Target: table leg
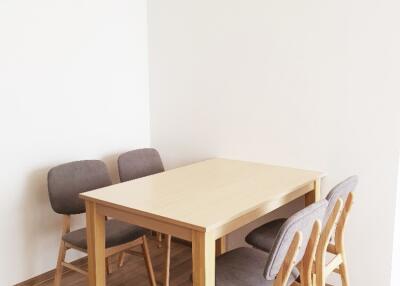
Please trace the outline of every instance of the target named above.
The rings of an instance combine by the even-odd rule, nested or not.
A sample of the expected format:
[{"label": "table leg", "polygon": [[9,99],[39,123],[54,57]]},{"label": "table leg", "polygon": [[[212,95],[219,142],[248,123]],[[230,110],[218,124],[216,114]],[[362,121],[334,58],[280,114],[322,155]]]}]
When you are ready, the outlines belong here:
[{"label": "table leg", "polygon": [[165,243],[164,250],[164,260],[163,279],[163,285],[165,286],[169,286],[170,284],[170,265],[171,245],[171,235],[167,234],[166,234],[164,238],[164,245]]},{"label": "table leg", "polygon": [[215,239],[213,234],[208,232],[192,231],[192,249],[193,271],[193,286],[215,286]]},{"label": "table leg", "polygon": [[226,252],[226,236],[224,236],[220,238],[216,241],[216,256],[218,256]]},{"label": "table leg", "polygon": [[305,195],[305,206],[307,206],[311,204],[320,200],[321,195],[321,191],[320,187],[321,183],[321,179],[316,179],[314,182],[314,189]]},{"label": "table leg", "polygon": [[96,203],[90,201],[86,201],[86,221],[87,225],[88,257],[88,270],[89,286],[106,286],[105,261],[105,216],[101,215],[97,213]]}]

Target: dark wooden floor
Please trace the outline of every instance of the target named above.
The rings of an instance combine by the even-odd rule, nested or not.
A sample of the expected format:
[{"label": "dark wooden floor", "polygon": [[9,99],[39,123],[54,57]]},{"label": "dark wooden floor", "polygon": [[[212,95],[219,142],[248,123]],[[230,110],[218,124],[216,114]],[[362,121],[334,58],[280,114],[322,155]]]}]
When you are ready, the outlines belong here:
[{"label": "dark wooden floor", "polygon": [[[142,286],[150,286],[143,258],[138,256],[126,255],[125,264],[122,268],[118,268],[116,264],[117,257],[113,257],[112,274],[107,277],[107,286],[123,286],[127,285]],[[191,270],[191,248],[180,243],[173,242],[171,250],[171,286],[187,286],[192,285],[190,280]],[[163,254],[164,248],[157,248],[154,240],[149,240],[151,255],[156,278],[160,285],[162,280],[163,260]],[[63,275],[62,286],[84,286],[88,285],[86,277],[81,274],[72,271]],[[52,286],[54,281],[50,280],[40,284],[40,286]]]}]

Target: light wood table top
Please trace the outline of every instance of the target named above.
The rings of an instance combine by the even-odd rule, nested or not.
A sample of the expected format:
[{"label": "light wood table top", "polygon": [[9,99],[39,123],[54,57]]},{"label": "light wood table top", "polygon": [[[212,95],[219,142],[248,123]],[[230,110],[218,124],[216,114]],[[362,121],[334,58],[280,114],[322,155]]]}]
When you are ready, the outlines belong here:
[{"label": "light wood table top", "polygon": [[311,171],[226,159],[211,159],[150,176],[118,184],[81,194],[83,199],[123,210],[190,228],[194,230],[207,231],[218,228],[256,210],[265,209],[270,211],[305,194],[314,188],[314,182],[322,177],[322,172]]}]

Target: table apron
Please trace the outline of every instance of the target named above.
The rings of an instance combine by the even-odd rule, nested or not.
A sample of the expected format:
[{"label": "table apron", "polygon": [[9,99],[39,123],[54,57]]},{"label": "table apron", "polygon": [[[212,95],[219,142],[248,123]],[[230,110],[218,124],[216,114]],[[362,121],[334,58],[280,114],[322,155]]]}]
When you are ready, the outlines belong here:
[{"label": "table apron", "polygon": [[175,237],[190,241],[192,240],[192,228],[182,226],[148,217],[141,215],[132,213],[122,210],[117,209],[113,207],[102,205],[96,202],[97,206],[97,210],[99,214],[110,217],[129,223],[151,230],[166,234],[169,234]]},{"label": "table apron", "polygon": [[[145,216],[118,209],[114,207],[97,203],[97,213],[110,217],[156,231],[174,236],[188,241],[192,241],[192,234],[193,228],[187,227]],[[263,204],[251,211],[220,226],[211,229],[216,240],[217,239],[223,237],[245,225],[252,222],[265,215],[290,202],[307,194],[315,189],[314,183],[310,183],[302,187],[295,191],[291,192],[278,200],[267,202]]]},{"label": "table apron", "polygon": [[228,222],[221,226],[216,227],[213,231],[216,239],[223,237],[236,230],[248,224],[269,213],[287,204],[296,199],[301,197],[314,190],[314,183],[310,183],[287,195],[279,199],[274,201],[268,202],[241,216]]}]

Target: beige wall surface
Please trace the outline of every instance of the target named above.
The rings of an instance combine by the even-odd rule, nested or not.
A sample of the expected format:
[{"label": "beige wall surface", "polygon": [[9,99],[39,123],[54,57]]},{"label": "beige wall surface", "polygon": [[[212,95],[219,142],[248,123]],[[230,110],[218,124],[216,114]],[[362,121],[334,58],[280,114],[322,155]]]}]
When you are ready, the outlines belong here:
[{"label": "beige wall surface", "polygon": [[[187,1],[182,0],[149,0],[150,97],[152,145],[159,148],[168,168],[201,159],[218,156],[326,171],[328,175],[322,184],[324,194],[335,184],[349,175],[358,174],[360,178],[355,204],[346,235],[352,285],[390,285],[390,279],[400,124],[399,119],[400,33],[399,3],[395,1],[361,0],[316,1],[210,0]],[[243,237],[248,231],[269,218],[265,218],[229,236],[229,247],[243,244]],[[296,202],[291,206],[272,215],[289,214],[302,206],[301,202]]]},{"label": "beige wall surface", "polygon": [[[116,172],[115,157],[118,152],[149,145],[147,35],[146,0],[98,1],[54,1],[46,0],[32,1],[20,0],[16,1],[0,1],[0,157],[2,162],[0,175],[1,191],[0,208],[1,226],[0,285],[13,285],[55,267],[61,230],[61,216],[54,213],[50,206],[47,193],[46,174],[50,167],[73,160],[88,159],[105,159],[115,179]],[[78,216],[74,221],[79,225],[83,222]]]}]

